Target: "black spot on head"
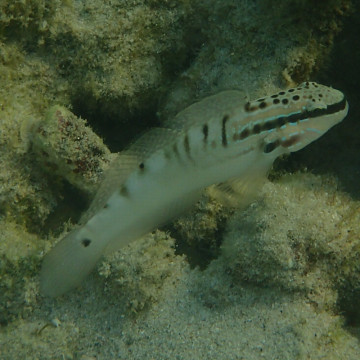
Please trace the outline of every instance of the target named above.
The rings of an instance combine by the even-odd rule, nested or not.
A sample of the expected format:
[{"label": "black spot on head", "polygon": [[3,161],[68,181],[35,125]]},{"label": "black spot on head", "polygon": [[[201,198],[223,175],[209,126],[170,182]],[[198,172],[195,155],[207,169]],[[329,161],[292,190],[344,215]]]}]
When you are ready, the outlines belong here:
[{"label": "black spot on head", "polygon": [[297,123],[298,119],[299,121],[299,116],[296,114],[292,115],[291,115],[287,117],[287,122],[290,123],[294,124]]},{"label": "black spot on head", "polygon": [[82,238],[81,242],[84,247],[88,247],[91,243],[91,240],[87,238],[83,239]]},{"label": "black spot on head", "polygon": [[253,133],[255,134],[259,134],[261,130],[261,126],[259,124],[255,124],[257,125],[254,125],[253,129]]},{"label": "black spot on head", "polygon": [[282,104],[286,105],[287,103],[288,105],[288,100],[289,99],[286,98],[282,99]]},{"label": "black spot on head", "polygon": [[277,127],[279,127],[283,126],[286,122],[285,117],[281,116],[282,117],[278,117],[276,120]]},{"label": "black spot on head", "polygon": [[295,95],[291,98],[295,101],[296,101],[300,99],[299,95]]},{"label": "black spot on head", "polygon": [[274,129],[276,126],[276,121],[269,121],[265,122],[263,126],[263,130],[267,130]]},{"label": "black spot on head", "polygon": [[285,95],[285,93],[286,92],[282,91],[277,94],[281,95]]},{"label": "black spot on head", "polygon": [[266,99],[264,98],[260,98],[262,99],[258,99],[257,102],[262,102]]},{"label": "black spot on head", "polygon": [[143,162],[139,164],[139,168],[140,170],[144,170],[145,166]]},{"label": "black spot on head", "polygon": [[292,88],[287,91],[290,93],[291,93],[295,91],[295,90],[296,89]]},{"label": "black spot on head", "polygon": [[324,96],[321,94],[319,94],[319,97],[322,98]]},{"label": "black spot on head", "polygon": [[277,98],[278,96],[278,94],[275,94],[270,97],[272,98]]},{"label": "black spot on head", "polygon": [[269,143],[264,146],[264,148],[263,152],[265,153],[269,153],[276,149],[279,145],[279,141],[276,141]]},{"label": "black spot on head", "polygon": [[276,99],[273,100],[273,104],[279,104],[280,102],[280,100],[276,98]]},{"label": "black spot on head", "polygon": [[262,109],[266,107],[267,106],[266,101],[265,103],[264,101],[260,103],[259,108]]},{"label": "black spot on head", "polygon": [[106,203],[103,208],[106,209],[109,207],[109,204]]}]

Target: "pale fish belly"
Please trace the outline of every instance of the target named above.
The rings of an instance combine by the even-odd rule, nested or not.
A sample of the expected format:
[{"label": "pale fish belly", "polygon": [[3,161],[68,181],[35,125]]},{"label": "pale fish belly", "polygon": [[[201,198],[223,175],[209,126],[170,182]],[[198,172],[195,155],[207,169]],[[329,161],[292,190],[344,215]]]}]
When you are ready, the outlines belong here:
[{"label": "pale fish belly", "polygon": [[241,93],[234,91],[226,91],[207,98],[186,108],[161,128],[150,130],[118,158],[107,175],[88,211],[77,228],[65,236],[45,257],[41,273],[41,293],[50,296],[58,296],[77,286],[94,267],[103,254],[118,249],[175,217],[196,201],[201,190],[211,185],[222,183],[217,188],[220,193],[225,189],[246,199],[248,195],[258,190],[273,162],[280,155],[299,150],[318,138],[345,117],[348,111],[348,104],[342,92],[313,82],[306,82],[295,88],[287,90],[249,102],[243,100]]}]

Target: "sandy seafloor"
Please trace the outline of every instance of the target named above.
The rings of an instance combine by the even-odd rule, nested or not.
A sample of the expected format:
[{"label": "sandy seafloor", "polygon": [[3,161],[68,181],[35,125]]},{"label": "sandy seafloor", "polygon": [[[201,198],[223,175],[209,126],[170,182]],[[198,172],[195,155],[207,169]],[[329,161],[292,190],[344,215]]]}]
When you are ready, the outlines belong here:
[{"label": "sandy seafloor", "polygon": [[[0,5],[0,360],[31,359],[193,359],[360,359],[360,159],[360,91],[359,1],[338,0],[319,2],[300,0],[277,2],[269,0],[239,1],[136,0],[132,1],[38,0],[1,0]],[[193,209],[163,229],[157,230],[102,261],[80,287],[59,298],[45,298],[39,292],[39,274],[43,256],[64,233],[72,228],[86,208],[113,156],[145,130],[162,122],[198,99],[225,89],[239,89],[252,99],[296,85],[306,80],[313,80],[343,90],[351,106],[348,117],[319,140],[297,153],[276,161],[267,182],[255,200],[244,209],[227,209],[206,193]]]}]

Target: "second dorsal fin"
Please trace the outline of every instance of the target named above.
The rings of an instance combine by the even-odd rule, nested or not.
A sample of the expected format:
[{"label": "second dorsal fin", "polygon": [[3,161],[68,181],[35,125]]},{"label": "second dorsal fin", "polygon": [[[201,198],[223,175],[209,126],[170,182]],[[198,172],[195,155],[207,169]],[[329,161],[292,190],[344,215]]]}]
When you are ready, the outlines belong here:
[{"label": "second dorsal fin", "polygon": [[99,187],[89,208],[81,218],[80,223],[83,224],[89,220],[93,216],[103,207],[104,207],[109,197],[126,181],[129,176],[139,165],[145,159],[158,150],[163,148],[177,137],[180,132],[174,129],[160,128],[153,128],[143,135],[131,145],[130,145],[128,149],[119,154],[111,163],[107,171],[105,172],[103,180]]},{"label": "second dorsal fin", "polygon": [[172,142],[182,132],[179,130],[167,128],[156,127],[151,129],[145,133],[132,143],[126,151],[126,153],[137,156],[139,158],[143,159],[147,157],[158,150],[164,148],[168,144]]},{"label": "second dorsal fin", "polygon": [[107,171],[105,171],[104,177],[95,195],[93,200],[90,205],[89,209],[84,213],[80,220],[80,224],[84,224],[102,208],[104,207],[108,199],[116,190],[116,189],[120,189],[121,184],[124,183],[133,170],[138,166],[139,162],[139,158],[134,155],[125,152],[119,154],[111,163]]}]

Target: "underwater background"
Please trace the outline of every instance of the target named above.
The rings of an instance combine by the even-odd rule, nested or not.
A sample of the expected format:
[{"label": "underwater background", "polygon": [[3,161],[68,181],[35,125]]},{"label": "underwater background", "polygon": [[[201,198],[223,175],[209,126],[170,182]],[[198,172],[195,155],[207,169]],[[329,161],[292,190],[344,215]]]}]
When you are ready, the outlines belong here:
[{"label": "underwater background", "polygon": [[[314,1],[306,0],[275,1],[271,0],[126,0],[0,0],[0,359],[321,359],[358,359],[360,352],[360,90],[360,0],[339,0]],[[229,209],[218,203],[207,191],[193,209],[162,229],[155,231],[102,261],[88,279],[77,289],[59,298],[49,299],[39,294],[39,274],[43,257],[61,235],[72,228],[86,209],[112,159],[135,138],[151,127],[158,126],[198,99],[228,89],[239,89],[252,99],[296,85],[306,80],[317,81],[346,93],[350,108],[347,118],[322,138],[300,151],[277,160],[258,199],[245,209]]]}]

